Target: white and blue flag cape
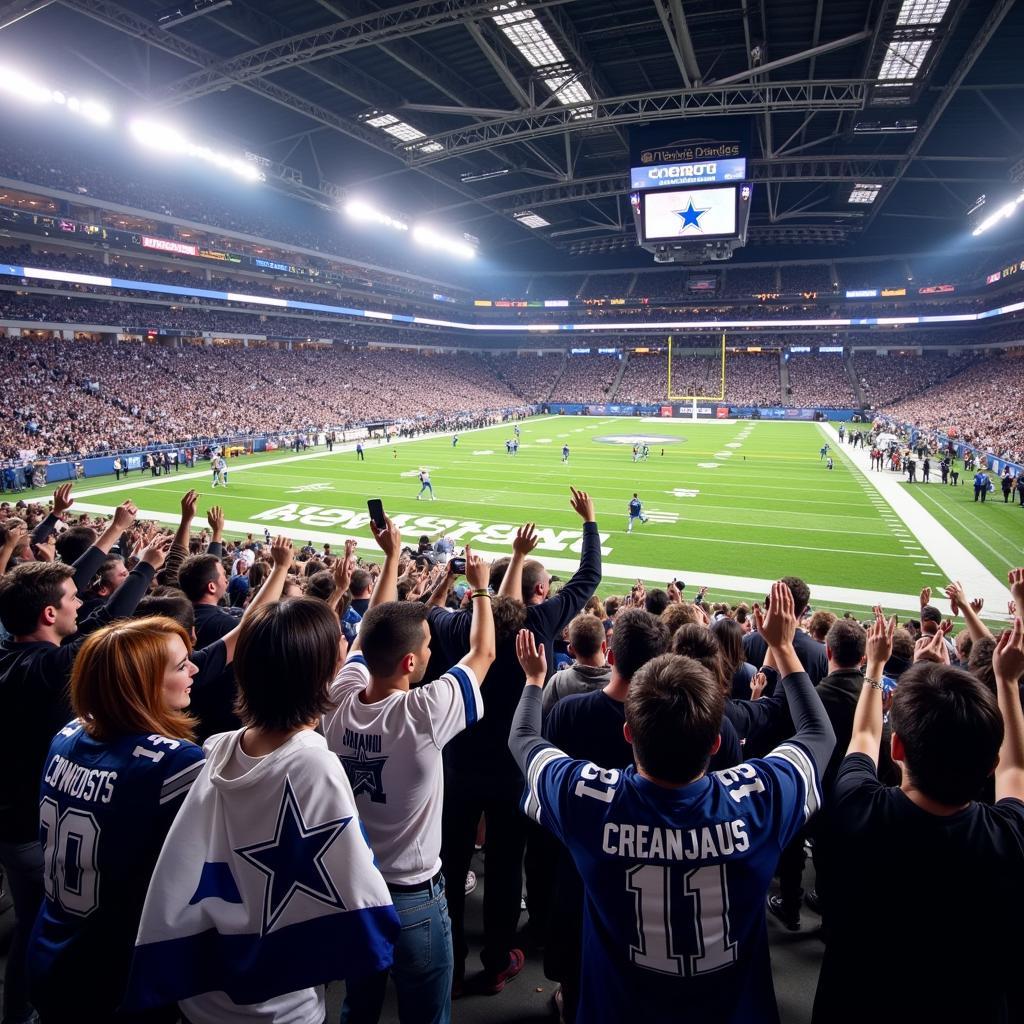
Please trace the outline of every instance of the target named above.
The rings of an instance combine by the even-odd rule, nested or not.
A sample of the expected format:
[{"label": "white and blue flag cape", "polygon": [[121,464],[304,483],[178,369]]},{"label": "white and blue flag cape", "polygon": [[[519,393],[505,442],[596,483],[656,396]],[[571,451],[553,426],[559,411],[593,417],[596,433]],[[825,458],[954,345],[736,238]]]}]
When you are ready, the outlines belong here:
[{"label": "white and blue flag cape", "polygon": [[124,1010],[162,1006],[209,992],[224,992],[237,1004],[259,1003],[285,993],[383,970],[391,965],[400,923],[361,827],[351,787],[337,758],[330,753],[322,736],[304,730],[236,779],[224,772],[241,737],[241,730],[212,737],[205,745],[207,760],[171,827],[156,866],[143,910]]}]

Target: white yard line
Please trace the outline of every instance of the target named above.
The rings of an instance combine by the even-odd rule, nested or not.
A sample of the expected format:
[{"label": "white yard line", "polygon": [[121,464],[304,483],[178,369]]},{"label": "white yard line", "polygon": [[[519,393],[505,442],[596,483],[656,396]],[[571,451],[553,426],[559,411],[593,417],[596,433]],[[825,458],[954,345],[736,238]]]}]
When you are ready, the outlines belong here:
[{"label": "white yard line", "polygon": [[[983,597],[994,618],[999,615],[996,609],[1005,609],[1011,596],[1006,586],[990,571],[926,509],[905,490],[901,483],[902,477],[888,470],[874,471],[870,469],[870,450],[863,448],[852,449],[839,439],[837,431],[829,424],[819,424],[833,446],[870,484],[887,502],[918,543],[902,542],[907,549],[915,552],[920,544],[942,573],[921,573],[926,576],[934,576],[949,580],[961,580],[969,597]],[[948,602],[933,599],[933,603],[945,613],[949,611]],[[942,486],[920,483],[920,487]]]},{"label": "white yard line", "polygon": [[[773,581],[707,572],[695,569],[641,566],[603,561],[603,574],[609,578],[623,580],[641,579],[650,584],[662,581],[666,584],[672,575],[715,589],[736,593],[768,594]],[[369,541],[369,547],[360,546],[360,553],[372,559],[376,549],[372,545],[368,528],[334,532],[302,526],[298,527],[265,521],[226,520],[225,531],[235,535],[251,533],[261,537],[264,528],[293,539],[336,545],[339,550],[345,539],[352,536]],[[812,602],[816,606],[824,604],[842,609],[847,605],[870,607],[877,603],[892,611],[910,612],[919,610],[917,595],[903,595],[810,583]],[[542,562],[550,570],[569,575],[579,566],[579,559],[543,555]],[[139,518],[177,525],[179,513],[139,509]],[[83,511],[110,513],[111,506],[76,501],[74,507]],[[473,545],[473,549],[488,557],[502,557],[508,554],[507,550]],[[424,532],[413,524],[403,529],[402,534],[413,541]]]}]

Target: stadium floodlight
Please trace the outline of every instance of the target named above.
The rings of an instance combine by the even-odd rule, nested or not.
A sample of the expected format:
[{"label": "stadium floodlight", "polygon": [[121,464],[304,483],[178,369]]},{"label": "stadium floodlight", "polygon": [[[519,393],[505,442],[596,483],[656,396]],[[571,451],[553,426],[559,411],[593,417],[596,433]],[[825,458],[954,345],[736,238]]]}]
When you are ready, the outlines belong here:
[{"label": "stadium floodlight", "polygon": [[534,229],[550,226],[550,222],[532,211],[524,211],[514,215],[516,220],[522,225]]},{"label": "stadium floodlight", "polygon": [[265,176],[256,165],[242,158],[214,151],[205,146],[191,142],[178,131],[170,126],[145,120],[135,120],[130,125],[130,131],[138,142],[145,147],[176,156],[183,156],[197,159],[232,173],[245,180],[252,182],[265,181]]},{"label": "stadium floodlight", "polygon": [[410,228],[405,222],[390,216],[379,210],[362,200],[355,199],[347,201],[345,207],[346,214],[355,220],[379,224],[397,230],[406,231]]},{"label": "stadium floodlight", "polygon": [[465,241],[444,236],[428,225],[417,225],[413,231],[413,237],[416,242],[426,247],[446,252],[464,259],[473,259],[476,254],[475,249]]},{"label": "stadium floodlight", "polygon": [[82,100],[77,97],[69,95],[60,90],[55,90],[34,81],[17,70],[9,68],[0,68],[0,90],[26,103],[39,106],[50,104],[64,107],[73,113],[97,125],[106,125],[111,119],[111,112],[101,104],[93,100]]},{"label": "stadium floodlight", "polygon": [[1024,191],[1015,198],[1005,203],[978,224],[972,231],[972,235],[976,237],[987,231],[1003,220],[1008,219],[1016,213],[1018,208],[1024,201]]}]

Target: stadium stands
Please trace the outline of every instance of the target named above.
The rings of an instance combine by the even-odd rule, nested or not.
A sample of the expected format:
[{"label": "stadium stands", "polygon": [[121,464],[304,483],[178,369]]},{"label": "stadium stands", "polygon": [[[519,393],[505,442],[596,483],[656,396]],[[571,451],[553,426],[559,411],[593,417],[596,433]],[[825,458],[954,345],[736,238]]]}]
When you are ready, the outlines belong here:
[{"label": "stadium stands", "polygon": [[854,406],[856,401],[847,373],[843,357],[838,354],[795,354],[788,357],[788,369],[790,384],[790,391],[784,404],[800,407],[827,407],[844,408]]},{"label": "stadium stands", "polygon": [[604,403],[612,400],[611,388],[620,371],[622,364],[620,360],[610,356],[588,355],[570,355],[565,361],[563,369],[555,384],[551,397],[551,401]]}]

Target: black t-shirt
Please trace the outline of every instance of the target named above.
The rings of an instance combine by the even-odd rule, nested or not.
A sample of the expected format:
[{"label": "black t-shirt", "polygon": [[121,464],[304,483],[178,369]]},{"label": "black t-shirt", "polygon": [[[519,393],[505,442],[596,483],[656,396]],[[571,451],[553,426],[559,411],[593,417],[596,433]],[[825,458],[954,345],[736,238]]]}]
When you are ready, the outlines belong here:
[{"label": "black t-shirt", "polygon": [[[805,632],[797,630],[793,643],[795,653],[815,686],[828,674],[828,661],[824,644],[819,642]],[[746,660],[756,667],[762,666],[767,652],[768,646],[763,637],[755,630],[743,636],[743,643]]]},{"label": "black t-shirt", "polygon": [[200,649],[207,647],[224,636],[238,626],[242,612],[241,608],[228,609],[215,605],[196,604],[194,608],[196,637],[196,647]]},{"label": "black t-shirt", "polygon": [[1012,1019],[1007,999],[1017,985],[1021,922],[1024,909],[1024,802],[1007,798],[991,806],[974,802],[958,813],[944,817],[924,812],[899,789],[882,786],[869,757],[851,753],[840,765],[833,794],[819,825],[829,839],[827,853],[837,884],[830,886],[825,907],[828,938],[814,1008],[814,1024],[904,1024],[916,1020],[932,1024],[1007,1024]]}]

